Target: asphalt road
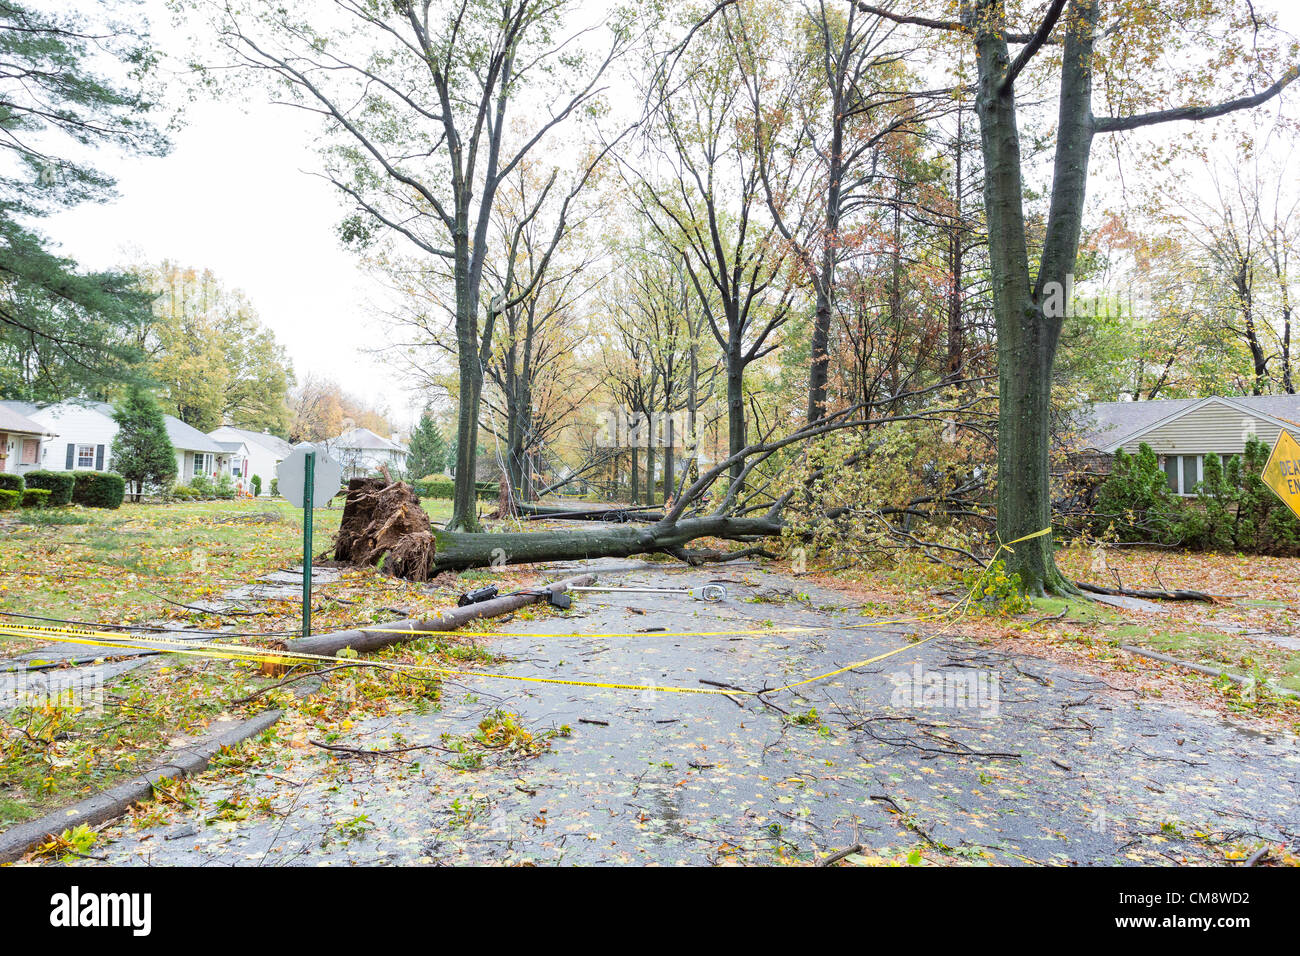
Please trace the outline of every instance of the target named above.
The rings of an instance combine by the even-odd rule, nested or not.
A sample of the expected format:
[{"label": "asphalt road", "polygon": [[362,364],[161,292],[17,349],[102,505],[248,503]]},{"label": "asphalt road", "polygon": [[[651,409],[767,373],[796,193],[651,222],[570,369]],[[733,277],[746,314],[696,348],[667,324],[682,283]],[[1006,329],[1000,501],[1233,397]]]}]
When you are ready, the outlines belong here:
[{"label": "asphalt road", "polygon": [[[466,735],[494,708],[517,713],[530,731],[569,727],[542,756],[458,770],[437,750],[420,753],[416,762],[351,758],[340,763],[312,748],[287,751],[283,760],[240,779],[214,772],[199,780],[200,806],[171,824],[148,828],[112,826],[96,849],[111,863],[215,865],[520,862],[686,864],[800,861],[859,842],[864,855],[896,860],[918,850],[926,857],[1013,864],[1102,864],[1223,862],[1225,848],[1261,839],[1300,842],[1300,748],[1293,737],[1259,735],[1215,716],[1113,689],[1087,674],[1035,658],[996,653],[956,635],[941,636],[872,665],[765,698],[524,683],[477,677],[447,687],[440,712],[358,722],[341,744],[370,749],[438,743],[445,734]],[[668,596],[584,596],[567,615],[513,620],[487,645],[512,659],[496,671],[538,677],[713,689],[720,684],[751,690],[779,686],[907,645],[915,624],[873,625],[833,593],[748,567],[674,570],[665,565],[593,561],[608,584],[683,588],[723,578],[729,600],[710,604]],[[276,812],[223,821],[213,809],[236,789],[248,805],[266,797]],[[760,630],[757,634],[675,637],[651,629],[674,632]],[[808,634],[780,631],[791,626],[817,628]]]}]

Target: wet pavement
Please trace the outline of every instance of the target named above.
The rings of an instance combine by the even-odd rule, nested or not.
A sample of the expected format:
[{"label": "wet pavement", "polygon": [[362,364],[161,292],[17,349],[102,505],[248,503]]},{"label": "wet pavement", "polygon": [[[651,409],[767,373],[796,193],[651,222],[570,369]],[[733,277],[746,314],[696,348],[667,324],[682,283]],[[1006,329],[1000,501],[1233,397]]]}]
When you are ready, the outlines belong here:
[{"label": "wet pavement", "polygon": [[[464,736],[496,708],[517,713],[529,731],[561,730],[541,756],[486,760],[482,769],[457,769],[454,756],[433,748],[388,758],[336,758],[314,748],[281,746],[285,759],[241,776],[214,770],[197,781],[200,806],[161,826],[114,825],[95,850],[113,864],[247,865],[417,863],[761,863],[806,860],[860,842],[863,855],[896,859],[918,849],[925,858],[1018,864],[1222,862],[1226,850],[1240,844],[1300,840],[1300,748],[1294,738],[1250,732],[1207,712],[1115,690],[1092,676],[1040,659],[996,652],[953,634],[938,637],[875,664],[765,698],[519,683],[476,675],[446,686],[440,711],[358,721],[337,744],[369,749],[445,744],[445,735]],[[484,645],[512,660],[491,669],[503,674],[687,688],[777,687],[906,645],[920,627],[901,623],[873,626],[837,594],[746,566],[683,570],[664,565],[592,561],[605,585],[687,587],[722,580],[729,592],[726,602],[710,603],[660,595],[585,595],[570,612],[514,618]],[[236,820],[216,809],[236,792],[242,804],[274,808]],[[650,629],[705,632],[759,630],[757,634],[674,636]],[[811,633],[781,632],[791,626],[821,628]]]}]

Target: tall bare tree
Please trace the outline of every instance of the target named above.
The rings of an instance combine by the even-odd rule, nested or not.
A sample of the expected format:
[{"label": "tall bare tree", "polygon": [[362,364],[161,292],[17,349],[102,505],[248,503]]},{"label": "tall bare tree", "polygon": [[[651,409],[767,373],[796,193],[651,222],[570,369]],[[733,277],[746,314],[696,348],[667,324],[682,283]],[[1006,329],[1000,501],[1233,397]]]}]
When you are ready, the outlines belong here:
[{"label": "tall bare tree", "polygon": [[[583,48],[592,29],[573,27],[570,36],[560,36],[579,5],[571,0],[467,0],[435,4],[430,0],[291,2],[245,6],[213,0],[218,36],[237,66],[271,75],[287,91],[289,103],[319,115],[332,138],[323,174],[356,209],[341,229],[343,240],[365,245],[384,229],[406,238],[422,253],[451,265],[458,372],[457,462],[451,527],[477,531],[474,477],[483,376],[498,315],[524,301],[533,288],[518,288],[511,298],[484,303],[480,298],[492,213],[501,184],[522,161],[562,125],[599,102],[603,74],[629,43],[630,33],[622,22],[613,24],[612,39],[599,55]],[[598,161],[586,156],[571,177],[544,260],[565,232],[567,208]],[[509,121],[515,110],[527,113],[531,128],[515,145],[508,136]],[[538,209],[557,186],[558,169],[535,198]]]},{"label": "tall bare tree", "polygon": [[[894,37],[896,25],[831,0],[799,4],[790,15],[764,5],[741,5],[720,20],[730,36],[753,115],[756,162],[768,208],[780,235],[794,250],[802,275],[814,290],[815,308],[812,326],[807,420],[814,423],[827,411],[830,346],[837,267],[857,244],[851,233],[885,174],[879,154],[891,141],[919,133],[926,114],[937,111],[934,99],[916,96],[902,64],[914,52]],[[778,29],[794,33],[790,43],[774,43]],[[784,62],[777,62],[769,51],[787,51]]]},{"label": "tall bare tree", "polygon": [[[649,95],[655,115],[644,128],[644,157],[623,162],[640,210],[667,245],[679,251],[710,330],[724,357],[729,452],[733,456],[747,445],[744,379],[746,368],[780,346],[778,331],[791,318],[793,291],[783,276],[788,250],[768,212],[752,132],[743,121],[748,112],[723,11],[721,21],[708,23],[696,31],[675,72],[657,71]],[[731,472],[732,481],[740,478],[743,468],[738,459]]]}]

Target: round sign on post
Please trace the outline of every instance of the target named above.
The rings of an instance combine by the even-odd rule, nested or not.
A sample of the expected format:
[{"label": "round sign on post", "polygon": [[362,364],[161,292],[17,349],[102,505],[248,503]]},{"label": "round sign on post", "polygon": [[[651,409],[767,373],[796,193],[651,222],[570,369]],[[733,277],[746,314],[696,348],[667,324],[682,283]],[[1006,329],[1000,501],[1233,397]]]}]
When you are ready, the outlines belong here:
[{"label": "round sign on post", "polygon": [[306,454],[310,451],[315,451],[313,491],[312,499],[314,506],[318,507],[327,503],[338,493],[342,480],[342,466],[322,450],[300,445],[278,465],[276,471],[278,492],[294,507],[303,508],[304,502]]}]

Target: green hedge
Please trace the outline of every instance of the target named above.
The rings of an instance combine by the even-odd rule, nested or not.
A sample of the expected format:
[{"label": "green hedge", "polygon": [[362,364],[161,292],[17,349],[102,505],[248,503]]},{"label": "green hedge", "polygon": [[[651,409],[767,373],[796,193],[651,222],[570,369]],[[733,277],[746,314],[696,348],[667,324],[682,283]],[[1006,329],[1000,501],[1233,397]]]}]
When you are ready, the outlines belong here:
[{"label": "green hedge", "polygon": [[20,474],[0,472],[0,490],[7,490],[16,492],[20,495],[26,488],[24,477]]},{"label": "green hedge", "polygon": [[123,503],[125,492],[125,479],[120,475],[105,472],[83,471],[75,473],[75,482],[72,499],[73,503],[89,507],[116,509]]},{"label": "green hedge", "polygon": [[75,473],[39,470],[26,473],[25,478],[27,489],[45,489],[50,491],[49,506],[54,507],[61,507],[71,504],[75,480]]},{"label": "green hedge", "polygon": [[[444,499],[451,499],[454,495],[454,481],[450,478],[439,476],[434,476],[414,480],[411,484],[418,497]],[[479,500],[490,501],[496,501],[499,495],[499,482],[475,482],[476,496]]]},{"label": "green hedge", "polygon": [[214,486],[213,493],[216,498],[226,500],[233,500],[236,496],[236,487],[232,476],[226,473],[222,473]]},{"label": "green hedge", "polygon": [[418,497],[449,499],[453,497],[454,485],[451,479],[440,477],[428,477],[412,481],[413,489]]},{"label": "green hedge", "polygon": [[24,508],[43,508],[48,506],[52,492],[47,489],[28,488],[22,493],[21,500],[21,506]]},{"label": "green hedge", "polygon": [[20,500],[20,492],[6,489],[0,489],[0,512],[14,510],[18,507]]},{"label": "green hedge", "polygon": [[1152,447],[1143,442],[1135,455],[1116,452],[1111,474],[1100,487],[1092,520],[1095,533],[1131,542],[1148,542],[1191,549],[1286,555],[1300,555],[1300,522],[1263,482],[1262,476],[1271,448],[1253,436],[1247,441],[1243,455],[1230,455],[1226,461],[1216,454],[1206,454],[1203,463],[1203,480],[1196,485],[1193,496],[1181,498],[1169,489],[1167,478]]}]

